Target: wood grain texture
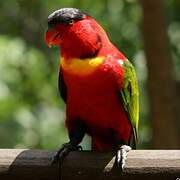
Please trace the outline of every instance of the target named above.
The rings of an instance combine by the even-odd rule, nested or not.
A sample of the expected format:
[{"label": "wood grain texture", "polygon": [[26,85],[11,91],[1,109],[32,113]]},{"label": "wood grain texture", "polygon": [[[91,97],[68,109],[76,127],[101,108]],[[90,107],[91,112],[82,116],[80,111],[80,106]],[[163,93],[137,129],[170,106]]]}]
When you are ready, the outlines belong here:
[{"label": "wood grain texture", "polygon": [[118,179],[129,180],[133,179],[144,180],[156,179],[165,180],[176,180],[176,178],[180,178],[180,150],[133,150],[128,154],[128,158],[126,162],[126,165],[122,173],[114,164],[115,157],[113,153],[99,153],[84,151],[86,152],[72,152],[66,157],[62,163],[51,165],[51,159],[54,152],[52,152],[41,150],[12,149],[0,149],[0,180],[11,180],[15,179],[22,180],[56,180],[60,179],[71,180],[91,180],[89,179],[100,180],[112,179],[114,180]]}]

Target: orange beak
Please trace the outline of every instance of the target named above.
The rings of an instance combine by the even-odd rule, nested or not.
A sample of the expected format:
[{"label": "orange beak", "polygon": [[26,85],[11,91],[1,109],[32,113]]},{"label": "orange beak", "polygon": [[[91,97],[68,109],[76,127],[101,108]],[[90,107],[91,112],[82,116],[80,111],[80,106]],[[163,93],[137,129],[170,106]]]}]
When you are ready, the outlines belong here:
[{"label": "orange beak", "polygon": [[48,29],[46,32],[45,37],[45,41],[48,47],[52,47],[52,45],[60,45],[61,41],[60,34],[57,30],[52,29]]}]

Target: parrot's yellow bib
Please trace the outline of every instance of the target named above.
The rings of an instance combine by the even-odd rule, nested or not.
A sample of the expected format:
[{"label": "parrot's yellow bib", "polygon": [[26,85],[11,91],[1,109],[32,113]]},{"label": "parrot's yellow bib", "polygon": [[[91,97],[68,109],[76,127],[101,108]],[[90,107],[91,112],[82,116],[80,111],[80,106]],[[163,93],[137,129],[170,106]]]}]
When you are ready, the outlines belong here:
[{"label": "parrot's yellow bib", "polygon": [[83,59],[79,59],[73,58],[75,59],[69,59],[67,60],[62,57],[61,56],[60,63],[61,65],[64,70],[74,74],[81,75],[87,75],[93,73],[98,67],[98,66],[102,64],[104,60],[104,57],[99,57]]}]

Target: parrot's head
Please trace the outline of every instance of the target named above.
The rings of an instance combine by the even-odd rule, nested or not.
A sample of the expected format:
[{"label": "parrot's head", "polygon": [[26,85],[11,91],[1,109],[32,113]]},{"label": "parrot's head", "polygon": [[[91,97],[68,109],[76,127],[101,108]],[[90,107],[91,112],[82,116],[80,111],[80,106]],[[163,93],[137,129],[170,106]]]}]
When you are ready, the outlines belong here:
[{"label": "parrot's head", "polygon": [[58,10],[57,10],[48,16],[48,29],[46,33],[45,38],[46,43],[50,48],[53,44],[54,45],[60,46],[61,50],[61,55],[67,59],[68,58],[87,58],[92,57],[97,55],[101,48],[103,42],[107,44],[108,40],[108,38],[105,32],[101,26],[90,16],[78,9],[74,8],[63,8]]}]

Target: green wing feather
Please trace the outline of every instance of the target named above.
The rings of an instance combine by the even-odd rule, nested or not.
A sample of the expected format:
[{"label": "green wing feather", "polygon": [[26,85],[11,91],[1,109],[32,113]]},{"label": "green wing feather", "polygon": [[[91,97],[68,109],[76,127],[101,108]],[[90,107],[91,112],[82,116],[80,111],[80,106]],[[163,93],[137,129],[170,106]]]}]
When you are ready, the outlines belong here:
[{"label": "green wing feather", "polygon": [[123,102],[125,110],[127,113],[130,121],[133,128],[133,135],[135,143],[134,146],[136,146],[136,144],[138,136],[138,132],[139,116],[139,93],[137,79],[135,70],[132,64],[127,60],[128,61],[124,61],[123,66],[123,67],[125,71],[124,87],[120,91],[120,92]]}]

